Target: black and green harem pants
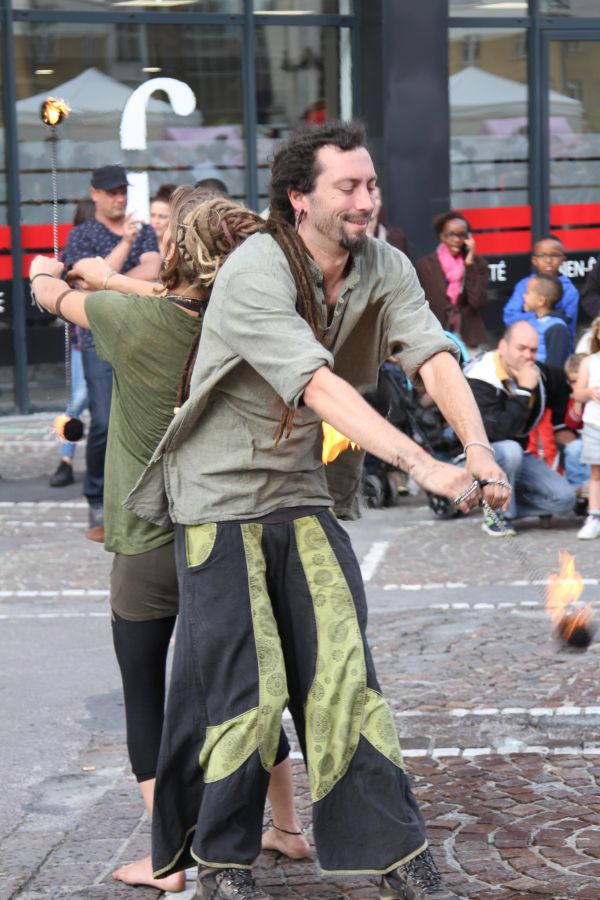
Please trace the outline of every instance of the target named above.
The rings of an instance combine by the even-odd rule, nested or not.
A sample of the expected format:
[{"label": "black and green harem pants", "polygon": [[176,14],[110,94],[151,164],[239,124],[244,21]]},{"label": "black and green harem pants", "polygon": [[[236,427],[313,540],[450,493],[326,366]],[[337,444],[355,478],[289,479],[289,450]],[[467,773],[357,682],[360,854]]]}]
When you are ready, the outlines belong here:
[{"label": "black and green harem pants", "polygon": [[157,777],[153,829],[153,863],[157,877],[197,863],[225,867],[250,867],[260,851],[263,814],[269,775],[276,757],[283,709],[290,708],[307,765],[313,809],[313,829],[320,865],[326,873],[384,873],[417,854],[426,846],[425,826],[407,779],[391,711],[381,695],[366,638],[366,600],[360,570],[347,534],[327,508],[308,515],[299,508],[295,519],[288,509],[282,521],[207,524],[176,527],[176,547],[180,588],[180,614],[170,690]]}]

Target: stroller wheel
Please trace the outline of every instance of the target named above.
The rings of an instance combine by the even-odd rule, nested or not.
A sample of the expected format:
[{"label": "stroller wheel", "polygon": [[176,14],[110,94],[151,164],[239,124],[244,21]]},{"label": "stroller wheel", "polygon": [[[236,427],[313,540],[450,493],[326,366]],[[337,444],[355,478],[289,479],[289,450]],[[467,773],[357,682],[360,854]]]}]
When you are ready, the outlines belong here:
[{"label": "stroller wheel", "polygon": [[363,494],[367,507],[372,508],[382,508],[384,501],[384,489],[382,483],[377,475],[369,474],[363,478]]},{"label": "stroller wheel", "polygon": [[427,492],[429,506],[434,517],[443,520],[448,520],[456,517],[459,513],[452,501],[447,498]]}]

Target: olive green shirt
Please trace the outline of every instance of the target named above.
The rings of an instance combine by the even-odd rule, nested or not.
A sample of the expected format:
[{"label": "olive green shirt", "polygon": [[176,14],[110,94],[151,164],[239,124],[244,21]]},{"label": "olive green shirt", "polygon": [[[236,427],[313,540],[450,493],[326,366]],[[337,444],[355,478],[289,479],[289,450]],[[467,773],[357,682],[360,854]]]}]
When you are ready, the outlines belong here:
[{"label": "olive green shirt", "polygon": [[[364,253],[354,258],[329,324],[324,298],[322,273],[312,261],[315,295],[320,302],[325,338],[321,344],[296,309],[296,290],[287,260],[279,246],[268,234],[252,235],[230,256],[217,276],[204,322],[190,397],[174,420],[126,505],[143,518],[164,524],[171,520],[184,524],[239,520],[267,514],[277,509],[301,506],[331,506],[332,501],[321,462],[322,435],[320,419],[302,403],[303,391],[317,369],[325,365],[356,387],[376,384],[379,363],[393,353],[413,381],[421,364],[440,351],[458,352],[430,311],[412,265],[404,254],[384,242],[369,238]],[[275,445],[275,437],[283,409],[282,401],[297,413],[290,437]]]},{"label": "olive green shirt", "polygon": [[113,370],[113,385],[105,466],[104,505],[105,513],[105,550],[128,555],[143,553],[173,540],[172,524],[157,525],[142,520],[122,506],[122,502],[140,476],[172,419],[181,375],[191,345],[200,325],[200,319],[189,315],[164,298],[103,291],[89,294],[85,301],[85,311],[91,327],[98,356],[110,362]]}]

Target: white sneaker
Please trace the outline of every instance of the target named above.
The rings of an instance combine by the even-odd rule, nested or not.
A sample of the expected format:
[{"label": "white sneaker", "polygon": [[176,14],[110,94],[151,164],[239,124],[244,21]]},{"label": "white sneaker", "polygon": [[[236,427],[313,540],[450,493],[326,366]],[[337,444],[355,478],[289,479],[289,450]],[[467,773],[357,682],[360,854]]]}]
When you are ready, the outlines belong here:
[{"label": "white sneaker", "polygon": [[577,539],[594,539],[600,537],[600,516],[588,515],[584,524],[577,534]]}]

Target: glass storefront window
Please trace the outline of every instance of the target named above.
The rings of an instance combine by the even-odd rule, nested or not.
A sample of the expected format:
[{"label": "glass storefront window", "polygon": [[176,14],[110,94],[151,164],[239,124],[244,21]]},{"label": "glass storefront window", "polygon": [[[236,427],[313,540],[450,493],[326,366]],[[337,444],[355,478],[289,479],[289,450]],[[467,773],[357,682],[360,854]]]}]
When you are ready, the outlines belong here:
[{"label": "glass storefront window", "polygon": [[528,103],[526,31],[519,29],[499,29],[480,31],[469,29],[451,29],[449,50],[450,72],[449,84],[452,205],[459,208],[513,207],[528,204]]},{"label": "glass storefront window", "polygon": [[[146,176],[150,195],[163,183],[190,183],[205,177],[217,177],[225,182],[234,197],[245,197],[245,159],[241,78],[242,42],[241,29],[233,26],[191,27],[172,25],[102,25],[22,23],[15,27],[15,47],[18,63],[17,100],[23,224],[51,223],[51,179],[48,150],[49,128],[40,122],[39,105],[48,94],[63,98],[73,108],[70,117],[56,128],[60,222],[70,224],[77,201],[88,193],[91,169],[119,161],[133,174]],[[135,109],[124,110],[134,91],[149,81],[157,86],[149,98],[136,96]],[[136,196],[138,214],[147,215],[147,198]],[[195,105],[195,110],[186,107],[190,94]],[[177,115],[178,97],[184,106]],[[164,93],[170,84],[172,96]]]},{"label": "glass storefront window", "polygon": [[450,62],[449,96],[450,104],[450,176],[451,206],[465,212],[474,230],[478,252],[487,255],[528,252],[530,241],[528,102],[527,71],[527,35],[523,29],[505,28],[482,30],[452,28],[450,32],[449,58]]},{"label": "glass storefront window", "polygon": [[243,0],[13,0],[12,6],[16,10],[39,10],[93,12],[119,12],[136,11],[159,12],[195,12],[223,14],[240,14],[243,10]]},{"label": "glass storefront window", "polygon": [[258,14],[267,14],[271,13],[279,15],[286,14],[298,16],[320,14],[351,14],[352,0],[254,0],[254,11]]},{"label": "glass storefront window", "polygon": [[[130,184],[128,209],[148,221],[148,200],[161,184],[184,184],[211,177],[221,179],[234,197],[246,200],[246,137],[244,128],[242,82],[242,29],[237,26],[184,26],[166,23],[131,25],[20,22],[13,26],[16,66],[22,234],[26,268],[35,252],[52,252],[53,216],[50,129],[40,121],[40,103],[49,95],[64,99],[72,109],[68,119],[56,127],[59,239],[63,247],[78,201],[88,196],[92,169],[118,162],[127,167]],[[35,406],[61,406],[64,401],[63,327],[33,307],[26,308],[30,398]]]},{"label": "glass storefront window", "polygon": [[595,0],[540,0],[540,10],[542,14],[546,15],[570,17],[587,17],[589,18],[600,17],[600,4]]},{"label": "glass storefront window", "polygon": [[[568,250],[596,250],[600,244],[600,205],[598,201],[600,181],[600,96],[598,89],[600,73],[599,42],[590,40],[580,41],[561,40],[549,42],[550,149],[550,222],[552,230],[559,234]],[[556,96],[561,98],[561,110],[556,109]]]},{"label": "glass storefront window", "polygon": [[529,12],[529,0],[449,0],[449,16],[454,17],[516,17],[527,16]]},{"label": "glass storefront window", "polygon": [[287,136],[294,125],[301,121],[318,123],[330,118],[348,118],[352,117],[351,64],[350,34],[348,29],[308,27],[293,28],[273,26],[256,28],[256,57],[258,144],[259,185],[260,205],[266,204],[269,176],[269,162],[276,144]]}]

